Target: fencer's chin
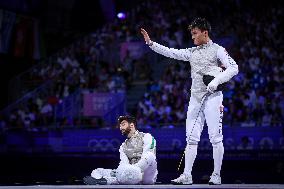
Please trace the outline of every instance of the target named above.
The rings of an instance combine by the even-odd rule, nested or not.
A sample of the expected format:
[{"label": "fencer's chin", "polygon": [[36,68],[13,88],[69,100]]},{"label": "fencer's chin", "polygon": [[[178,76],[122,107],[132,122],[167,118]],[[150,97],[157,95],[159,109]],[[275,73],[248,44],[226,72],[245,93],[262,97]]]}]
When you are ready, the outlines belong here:
[{"label": "fencer's chin", "polygon": [[128,132],[124,130],[125,131],[121,131],[122,135],[127,137],[129,133],[130,132]]}]

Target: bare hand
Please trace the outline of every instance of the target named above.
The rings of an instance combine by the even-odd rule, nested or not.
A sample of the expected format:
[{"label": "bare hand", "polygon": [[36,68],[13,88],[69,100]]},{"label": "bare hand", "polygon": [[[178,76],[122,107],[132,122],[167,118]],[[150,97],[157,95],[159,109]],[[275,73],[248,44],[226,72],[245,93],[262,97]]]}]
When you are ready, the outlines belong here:
[{"label": "bare hand", "polygon": [[146,33],[146,29],[145,31],[142,27],[141,29],[141,33],[143,36],[146,43],[149,44],[150,42],[151,41],[149,36],[147,32]]}]

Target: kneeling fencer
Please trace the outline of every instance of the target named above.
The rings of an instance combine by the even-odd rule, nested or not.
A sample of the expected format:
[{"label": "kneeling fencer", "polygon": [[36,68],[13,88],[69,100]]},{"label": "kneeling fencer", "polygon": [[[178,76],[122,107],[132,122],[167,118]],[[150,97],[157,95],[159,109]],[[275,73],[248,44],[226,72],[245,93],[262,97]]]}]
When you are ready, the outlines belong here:
[{"label": "kneeling fencer", "polygon": [[102,184],[153,184],[156,182],[158,171],[157,172],[156,149],[156,142],[154,138],[151,134],[147,133],[140,132],[136,129],[137,125],[136,119],[131,116],[128,115],[124,116],[120,116],[118,119],[120,130],[123,135],[128,138],[122,143],[119,150],[120,154],[120,161],[119,166],[115,169],[110,169],[98,168],[92,171],[91,176],[84,177],[84,182],[89,185]]}]

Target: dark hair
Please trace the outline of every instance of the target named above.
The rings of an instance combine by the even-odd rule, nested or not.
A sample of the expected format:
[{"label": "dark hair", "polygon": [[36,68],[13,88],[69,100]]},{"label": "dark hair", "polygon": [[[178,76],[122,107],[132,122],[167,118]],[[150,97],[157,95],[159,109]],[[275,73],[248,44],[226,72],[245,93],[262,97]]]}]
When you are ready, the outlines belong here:
[{"label": "dark hair", "polygon": [[202,31],[208,31],[209,34],[211,31],[211,26],[209,22],[204,18],[195,18],[191,23],[188,28],[190,30],[191,30],[196,27],[197,28],[201,30]]},{"label": "dark hair", "polygon": [[121,124],[121,122],[125,120],[126,121],[130,124],[131,123],[133,123],[135,128],[136,128],[137,124],[136,118],[132,116],[128,115],[123,115],[125,116],[119,116],[118,121],[119,124]]}]

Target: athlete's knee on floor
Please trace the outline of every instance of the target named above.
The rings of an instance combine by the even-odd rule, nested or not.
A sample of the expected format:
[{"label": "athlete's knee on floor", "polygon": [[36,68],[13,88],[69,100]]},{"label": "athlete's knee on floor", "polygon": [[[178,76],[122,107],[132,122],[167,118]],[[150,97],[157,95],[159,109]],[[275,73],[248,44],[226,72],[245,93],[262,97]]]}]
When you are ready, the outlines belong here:
[{"label": "athlete's knee on floor", "polygon": [[145,158],[148,162],[152,162],[156,160],[156,157],[154,153],[152,152],[146,152],[145,154]]},{"label": "athlete's knee on floor", "polygon": [[116,171],[116,177],[119,183],[122,184],[139,184],[142,180],[142,173],[139,167],[132,165],[124,164],[119,166]]}]

